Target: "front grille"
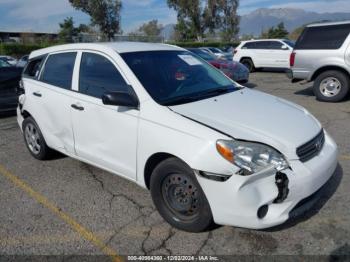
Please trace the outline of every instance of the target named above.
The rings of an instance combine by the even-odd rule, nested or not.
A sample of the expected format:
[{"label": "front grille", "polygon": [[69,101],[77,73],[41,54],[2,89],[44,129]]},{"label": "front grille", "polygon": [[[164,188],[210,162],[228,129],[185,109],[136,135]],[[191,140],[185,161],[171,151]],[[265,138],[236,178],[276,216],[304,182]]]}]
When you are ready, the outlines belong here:
[{"label": "front grille", "polygon": [[301,146],[297,148],[296,152],[301,162],[305,162],[311,159],[317,155],[318,155],[321,150],[322,150],[325,140],[324,130],[322,129],[320,133],[314,138],[308,142]]}]

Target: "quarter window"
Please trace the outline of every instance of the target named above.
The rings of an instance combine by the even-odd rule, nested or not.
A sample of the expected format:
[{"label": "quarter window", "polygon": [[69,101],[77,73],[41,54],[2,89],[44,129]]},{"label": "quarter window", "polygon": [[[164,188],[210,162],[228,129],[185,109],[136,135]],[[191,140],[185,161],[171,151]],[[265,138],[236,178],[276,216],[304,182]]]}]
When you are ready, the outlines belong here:
[{"label": "quarter window", "polygon": [[92,53],[83,53],[80,68],[79,91],[84,94],[98,98],[102,98],[103,94],[107,92],[125,91],[126,92],[130,91],[129,87],[117,69],[108,59],[103,56]]},{"label": "quarter window", "polygon": [[75,52],[71,52],[67,53],[63,53],[50,55],[45,63],[45,67],[40,80],[51,85],[65,89],[71,89],[73,72],[76,56]]},{"label": "quarter window", "polygon": [[350,32],[350,24],[342,24],[340,25],[321,26],[315,27],[309,27],[305,28],[302,34],[299,38],[294,49],[339,49],[343,44],[345,40],[348,36]]},{"label": "quarter window", "polygon": [[28,65],[26,67],[23,74],[24,74],[25,77],[32,78],[37,78],[39,75],[40,70],[44,57],[40,57],[35,59],[34,59],[30,61]]}]

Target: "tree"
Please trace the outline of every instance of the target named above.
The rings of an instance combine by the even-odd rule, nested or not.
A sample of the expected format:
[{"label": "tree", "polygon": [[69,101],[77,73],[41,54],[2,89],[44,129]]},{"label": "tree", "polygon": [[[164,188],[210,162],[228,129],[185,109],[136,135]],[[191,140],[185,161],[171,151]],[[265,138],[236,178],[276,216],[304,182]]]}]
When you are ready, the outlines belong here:
[{"label": "tree", "polygon": [[90,15],[92,24],[99,26],[100,30],[109,40],[113,39],[114,35],[121,32],[120,23],[121,20],[120,13],[122,5],[120,0],[69,0],[72,6],[76,9],[84,12]]},{"label": "tree", "polygon": [[179,35],[186,39],[194,39],[201,40],[203,37],[205,28],[204,17],[202,7],[202,0],[167,0],[168,6],[178,12],[177,13],[178,22],[175,29]]},{"label": "tree", "polygon": [[218,14],[213,16],[218,18],[216,20],[218,21],[217,25],[220,29],[223,42],[228,42],[232,41],[236,38],[239,31],[239,26],[240,18],[237,13],[237,11],[239,4],[239,0],[218,0],[219,4],[217,10]]},{"label": "tree", "polygon": [[289,32],[286,30],[283,22],[282,22],[278,24],[276,29],[275,30],[274,34],[274,38],[286,38],[288,36]]},{"label": "tree", "polygon": [[261,38],[266,38],[270,39],[275,38],[285,38],[288,36],[289,32],[286,30],[283,22],[282,22],[278,24],[276,28],[274,27],[269,28],[268,31],[264,31],[261,35]]},{"label": "tree", "polygon": [[78,33],[91,33],[93,32],[92,28],[88,25],[84,24],[80,24],[78,28],[77,26],[77,29]]},{"label": "tree", "polygon": [[158,36],[160,35],[163,28],[164,27],[160,24],[158,24],[158,20],[154,19],[156,20],[152,20],[146,23],[145,23],[139,27],[138,32],[139,32],[143,35],[148,36]]},{"label": "tree", "polygon": [[74,22],[72,17],[68,17],[64,19],[63,23],[59,23],[60,29],[58,36],[60,41],[69,43],[73,42],[73,37],[77,34],[77,30],[74,26]]},{"label": "tree", "polygon": [[184,39],[196,39],[200,41],[204,36],[204,34],[208,32],[213,35],[218,31],[220,31],[224,40],[230,41],[236,37],[239,30],[238,23],[239,25],[239,17],[237,14],[237,9],[239,4],[239,0],[167,0],[168,6],[176,11],[177,11],[177,24],[175,28],[175,35]]}]

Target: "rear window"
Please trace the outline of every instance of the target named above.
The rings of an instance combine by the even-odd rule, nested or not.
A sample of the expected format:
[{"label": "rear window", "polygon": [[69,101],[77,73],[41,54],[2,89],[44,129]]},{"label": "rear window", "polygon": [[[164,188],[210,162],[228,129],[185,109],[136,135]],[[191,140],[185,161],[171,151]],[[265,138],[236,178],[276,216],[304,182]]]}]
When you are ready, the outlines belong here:
[{"label": "rear window", "polygon": [[323,26],[313,27],[309,27],[305,28],[303,32],[299,38],[295,46],[295,49],[308,49],[306,50],[315,49],[339,49],[342,45],[350,32],[350,24],[344,24],[340,25]]}]

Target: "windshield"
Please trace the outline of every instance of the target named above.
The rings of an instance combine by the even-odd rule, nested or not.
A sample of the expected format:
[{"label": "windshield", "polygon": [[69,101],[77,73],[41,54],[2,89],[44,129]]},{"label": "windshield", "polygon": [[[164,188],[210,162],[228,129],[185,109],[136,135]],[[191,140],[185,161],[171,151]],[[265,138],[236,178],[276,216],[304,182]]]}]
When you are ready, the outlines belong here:
[{"label": "windshield", "polygon": [[288,40],[284,40],[282,41],[291,47],[294,48],[295,44],[295,42]]},{"label": "windshield", "polygon": [[198,49],[190,49],[189,51],[197,55],[203,59],[207,61],[211,61],[216,60],[216,57],[202,50]]},{"label": "windshield", "polygon": [[208,48],[214,53],[223,53],[223,51],[217,48]]},{"label": "windshield", "polygon": [[162,105],[168,105],[166,106],[188,103],[230,92],[238,90],[234,83],[222,73],[194,54],[187,51],[148,51],[144,52],[136,52],[120,54],[150,95],[157,102]]},{"label": "windshield", "polygon": [[11,65],[2,59],[0,59],[0,67],[11,67]]}]

